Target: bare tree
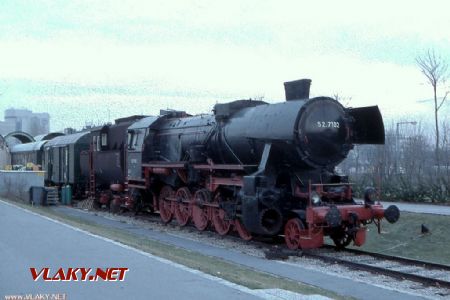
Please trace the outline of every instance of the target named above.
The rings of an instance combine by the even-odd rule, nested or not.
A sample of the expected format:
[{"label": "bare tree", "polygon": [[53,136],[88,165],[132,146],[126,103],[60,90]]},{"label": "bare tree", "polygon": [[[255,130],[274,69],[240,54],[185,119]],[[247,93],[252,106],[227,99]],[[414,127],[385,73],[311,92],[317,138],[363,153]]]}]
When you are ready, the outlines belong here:
[{"label": "bare tree", "polygon": [[350,103],[352,99],[351,95],[350,97],[344,97],[340,95],[340,94],[336,92],[337,93],[334,93],[332,98],[333,98],[339,102],[341,102],[345,107],[350,106]]},{"label": "bare tree", "polygon": [[435,51],[431,49],[427,51],[427,53],[422,56],[417,56],[416,61],[421,70],[422,73],[427,77],[428,81],[432,86],[434,95],[434,104],[435,126],[436,135],[435,148],[436,158],[439,165],[439,144],[440,140],[439,133],[439,127],[438,114],[439,110],[444,103],[450,91],[447,91],[438,104],[437,90],[438,84],[444,84],[448,74],[447,73],[448,65],[446,61],[442,59],[439,55],[436,55]]}]

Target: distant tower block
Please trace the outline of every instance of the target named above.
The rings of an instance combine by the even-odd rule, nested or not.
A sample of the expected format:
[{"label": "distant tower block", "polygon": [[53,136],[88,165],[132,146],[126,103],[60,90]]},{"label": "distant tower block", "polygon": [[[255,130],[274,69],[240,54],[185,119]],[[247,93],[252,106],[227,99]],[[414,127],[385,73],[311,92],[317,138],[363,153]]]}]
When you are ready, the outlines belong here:
[{"label": "distant tower block", "polygon": [[49,133],[49,125],[50,117],[48,113],[34,113],[30,110],[24,109],[16,109],[13,108],[5,110],[4,117],[5,121],[0,121],[0,134],[4,135],[4,136],[11,132],[18,131],[25,132],[33,136]]}]

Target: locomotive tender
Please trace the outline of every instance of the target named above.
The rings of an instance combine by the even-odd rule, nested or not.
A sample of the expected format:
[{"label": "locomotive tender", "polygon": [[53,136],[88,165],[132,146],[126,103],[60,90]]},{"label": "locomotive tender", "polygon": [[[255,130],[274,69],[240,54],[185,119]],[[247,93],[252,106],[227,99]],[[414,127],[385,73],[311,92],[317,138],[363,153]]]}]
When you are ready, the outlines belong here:
[{"label": "locomotive tender", "polygon": [[126,151],[127,143],[126,136],[128,127],[145,116],[131,116],[125,118],[117,119],[114,124],[109,124],[90,129],[90,146],[89,151],[83,151],[81,154],[81,165],[82,173],[89,177],[89,182],[88,186],[90,195],[97,198],[96,204],[101,205],[108,205],[115,212],[118,210],[117,195],[123,192],[126,173]]},{"label": "locomotive tender", "polygon": [[[245,241],[256,235],[267,236],[284,235],[287,246],[292,249],[321,247],[325,236],[330,236],[338,247],[344,247],[353,241],[358,247],[365,242],[366,225],[373,222],[379,227],[383,217],[392,223],[399,219],[399,209],[393,205],[386,209],[374,203],[369,191],[363,204],[353,200],[351,185],[346,177],[335,172],[335,166],[345,159],[354,144],[384,144],[384,126],[378,107],[345,108],[337,101],[328,97],[309,98],[310,79],[285,82],[286,102],[271,104],[262,101],[240,100],[224,104],[216,104],[212,115],[191,116],[182,111],[164,111],[158,116],[149,117],[137,116],[116,120],[116,124],[93,129],[88,133],[76,134],[74,142],[83,137],[79,151],[80,159],[75,159],[79,164],[80,182],[67,182],[78,188],[82,185],[97,202],[110,205],[115,211],[120,207],[137,210],[145,209],[158,211],[163,222],[169,222],[174,218],[181,227],[192,221],[197,229],[204,230],[210,225],[222,236],[235,229]],[[46,153],[59,153],[51,147],[58,147],[60,136],[45,145]],[[54,160],[46,156],[44,163],[54,164]],[[62,149],[61,157],[68,157]]]}]

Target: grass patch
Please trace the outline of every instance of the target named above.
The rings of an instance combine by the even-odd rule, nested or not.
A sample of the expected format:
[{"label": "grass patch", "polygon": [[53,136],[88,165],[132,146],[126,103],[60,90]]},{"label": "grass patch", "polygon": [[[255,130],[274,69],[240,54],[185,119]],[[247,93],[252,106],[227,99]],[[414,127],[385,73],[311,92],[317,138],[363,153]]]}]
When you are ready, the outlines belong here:
[{"label": "grass patch", "polygon": [[[401,256],[409,258],[450,265],[450,236],[449,232],[450,220],[450,216],[402,212],[401,217],[397,223],[391,224],[385,221],[382,222],[382,234],[378,234],[375,226],[369,225],[370,230],[367,234],[367,239],[366,243],[361,249],[367,251],[371,251],[391,255]],[[421,233],[421,225],[424,224],[430,229],[430,233],[423,235]]]},{"label": "grass patch", "polygon": [[8,202],[13,203],[23,208],[51,218],[84,230],[119,242],[146,252],[175,262],[203,272],[252,289],[272,289],[277,288],[307,295],[317,294],[336,299],[352,299],[350,298],[341,296],[333,292],[316,287],[273,275],[217,258],[169,245],[144,237],[127,232],[129,231],[104,226],[85,220],[79,217],[69,216],[46,207],[32,207],[26,204],[3,199]]}]

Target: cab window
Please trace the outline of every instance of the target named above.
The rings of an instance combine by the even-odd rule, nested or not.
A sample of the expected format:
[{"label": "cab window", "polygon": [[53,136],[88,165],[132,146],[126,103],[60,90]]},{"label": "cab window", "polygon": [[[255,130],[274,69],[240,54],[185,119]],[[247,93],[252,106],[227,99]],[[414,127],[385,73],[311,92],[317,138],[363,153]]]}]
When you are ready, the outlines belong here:
[{"label": "cab window", "polygon": [[128,149],[133,150],[135,149],[135,143],[136,135],[135,131],[132,131],[128,133],[128,139],[127,143],[128,145]]},{"label": "cab window", "polygon": [[102,133],[101,136],[101,145],[102,147],[106,147],[108,145],[107,142],[107,133]]}]

